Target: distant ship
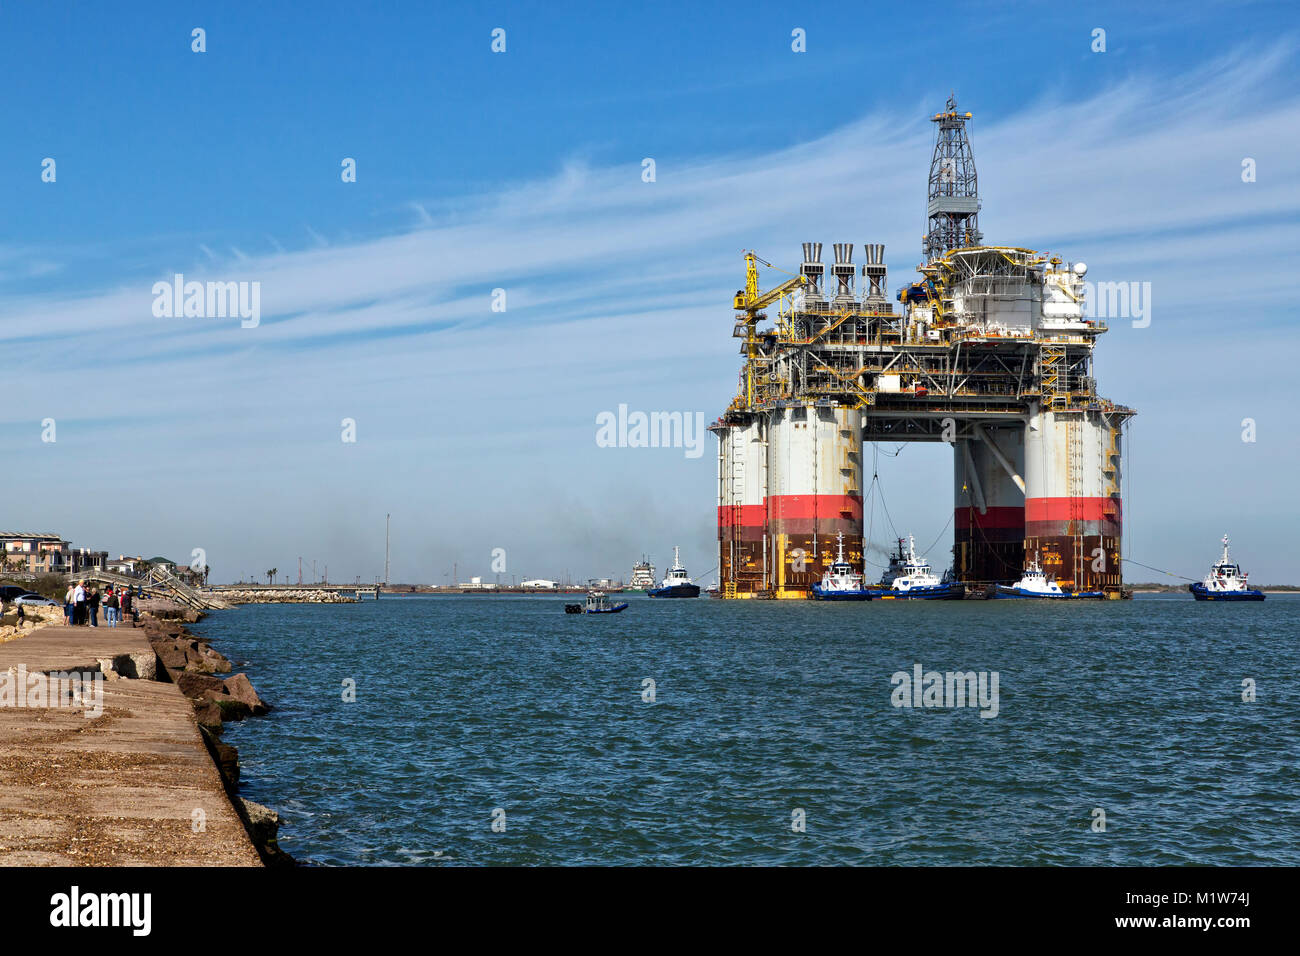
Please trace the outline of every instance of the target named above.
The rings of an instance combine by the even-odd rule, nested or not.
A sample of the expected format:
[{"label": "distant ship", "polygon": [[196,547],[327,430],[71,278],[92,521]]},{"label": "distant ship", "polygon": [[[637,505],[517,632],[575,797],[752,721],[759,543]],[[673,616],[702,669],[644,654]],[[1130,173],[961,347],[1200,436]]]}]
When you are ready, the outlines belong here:
[{"label": "distant ship", "polygon": [[1223,552],[1219,562],[1214,565],[1203,582],[1194,583],[1188,586],[1196,600],[1211,601],[1262,601],[1266,598],[1262,591],[1250,588],[1248,584],[1248,574],[1242,572],[1237,564],[1231,561],[1229,555],[1229,539],[1227,535],[1222,538]]},{"label": "distant ship", "polygon": [[663,580],[661,587],[646,591],[648,597],[673,598],[694,598],[699,596],[701,588],[692,582],[687,574],[686,570],[680,563],[678,547],[674,547],[674,563]]},{"label": "distant ship", "polygon": [[897,551],[890,559],[890,564],[877,585],[872,585],[867,588],[877,599],[960,599],[964,596],[965,585],[946,574],[942,579],[933,574],[929,563],[916,556],[913,536],[909,535],[907,539],[899,538]]},{"label": "distant ship", "polygon": [[825,572],[821,582],[812,584],[811,593],[815,600],[870,600],[871,594],[864,586],[864,576],[856,572],[844,558],[843,543],[843,533],[838,533],[837,538],[837,557],[829,570]]},{"label": "distant ship", "polygon": [[655,567],[643,556],[642,560],[633,566],[631,578],[627,590],[640,591],[646,591],[655,587]]},{"label": "distant ship", "polygon": [[1076,592],[1062,588],[1056,580],[1048,581],[1035,556],[1025,569],[1021,579],[1013,585],[997,585],[993,597],[1000,599],[1101,599],[1105,596],[1103,591],[1088,591]]}]

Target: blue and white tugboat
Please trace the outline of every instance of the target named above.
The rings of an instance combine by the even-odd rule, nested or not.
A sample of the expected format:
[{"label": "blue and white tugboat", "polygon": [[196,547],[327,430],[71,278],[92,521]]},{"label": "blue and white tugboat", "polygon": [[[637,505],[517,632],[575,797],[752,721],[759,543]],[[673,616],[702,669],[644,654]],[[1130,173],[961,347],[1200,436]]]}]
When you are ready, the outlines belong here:
[{"label": "blue and white tugboat", "polygon": [[855,601],[870,600],[871,594],[864,586],[864,576],[854,571],[853,567],[844,559],[843,544],[843,533],[838,533],[837,538],[838,546],[837,557],[829,570],[824,573],[822,582],[812,584],[811,593],[815,600],[834,600]]},{"label": "blue and white tugboat", "polygon": [[692,582],[685,569],[680,563],[678,547],[674,547],[674,560],[673,564],[662,581],[661,587],[646,591],[648,597],[669,598],[697,598],[700,593],[700,587]]},{"label": "blue and white tugboat", "polygon": [[909,535],[907,539],[898,539],[898,552],[890,557],[890,565],[883,575],[879,584],[867,587],[873,597],[883,600],[898,599],[961,599],[964,595],[965,585],[945,575],[943,579],[933,574],[930,564],[916,556],[913,536]]},{"label": "blue and white tugboat", "polygon": [[1075,592],[1061,587],[1057,581],[1047,579],[1036,557],[1025,568],[1021,579],[1013,585],[997,585],[993,597],[999,599],[1046,599],[1059,600],[1082,599],[1103,599],[1106,595],[1101,591],[1087,591]]},{"label": "blue and white tugboat", "polygon": [[1193,583],[1188,586],[1197,601],[1262,601],[1266,598],[1262,591],[1250,588],[1248,584],[1248,574],[1241,571],[1238,565],[1229,559],[1229,539],[1227,535],[1222,538],[1223,552],[1219,561],[1214,565],[1203,582]]}]

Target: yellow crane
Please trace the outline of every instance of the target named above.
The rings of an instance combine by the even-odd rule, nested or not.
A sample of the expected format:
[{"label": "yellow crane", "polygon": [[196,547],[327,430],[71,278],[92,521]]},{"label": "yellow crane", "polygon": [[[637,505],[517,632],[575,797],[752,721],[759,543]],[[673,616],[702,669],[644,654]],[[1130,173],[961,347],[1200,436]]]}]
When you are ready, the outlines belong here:
[{"label": "yellow crane", "polygon": [[746,321],[755,322],[762,317],[757,314],[765,307],[805,283],[807,279],[802,275],[795,275],[780,285],[766,292],[759,292],[757,263],[773,268],[772,264],[759,258],[751,249],[745,253],[747,271],[745,291],[738,291],[734,299],[734,307],[736,311],[749,313]]},{"label": "yellow crane", "polygon": [[743,315],[745,326],[746,359],[745,376],[745,406],[753,407],[753,374],[758,352],[758,343],[755,332],[758,321],[763,318],[762,309],[779,300],[805,283],[806,279],[802,274],[796,275],[766,292],[759,291],[758,263],[774,268],[771,263],[758,257],[752,249],[745,253],[746,269],[746,288],[736,293],[733,304],[735,310]]}]

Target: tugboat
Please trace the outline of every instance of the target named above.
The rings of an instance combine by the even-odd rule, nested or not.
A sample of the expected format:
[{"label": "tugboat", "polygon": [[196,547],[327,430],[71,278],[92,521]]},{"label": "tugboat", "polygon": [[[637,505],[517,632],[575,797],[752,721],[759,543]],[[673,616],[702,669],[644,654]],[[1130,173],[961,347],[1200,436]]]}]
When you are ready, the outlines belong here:
[{"label": "tugboat", "polygon": [[1103,591],[1090,591],[1076,592],[1062,588],[1056,580],[1048,581],[1039,564],[1036,556],[1024,570],[1022,578],[1013,585],[997,585],[993,597],[999,599],[1053,599],[1058,600],[1081,599],[1101,599],[1105,597]]},{"label": "tugboat", "polygon": [[838,548],[836,560],[825,573],[821,582],[813,584],[811,589],[812,597],[816,600],[871,600],[871,593],[863,586],[864,576],[854,571],[851,565],[844,559],[843,544],[843,536],[842,532],[837,535]]},{"label": "tugboat", "polygon": [[663,580],[661,587],[646,591],[648,597],[673,598],[697,598],[700,593],[700,587],[692,582],[687,574],[686,570],[680,563],[678,547],[674,547],[674,563]]},{"label": "tugboat", "polygon": [[593,589],[587,593],[584,605],[570,604],[565,604],[565,612],[571,614],[583,613],[588,614],[604,614],[619,613],[628,607],[628,602],[621,602],[611,605],[608,596],[602,591]]},{"label": "tugboat", "polygon": [[877,585],[869,586],[867,590],[876,598],[884,600],[895,599],[961,599],[964,595],[965,585],[946,574],[943,579],[933,574],[930,564],[916,556],[913,536],[909,535],[907,539],[898,539],[898,552],[890,557],[890,565]]},{"label": "tugboat", "polygon": [[1187,586],[1197,601],[1262,601],[1266,598],[1262,591],[1250,588],[1248,584],[1248,574],[1242,572],[1237,564],[1229,559],[1229,539],[1226,533],[1222,539],[1223,552],[1219,562],[1214,565],[1203,582],[1193,583]]}]

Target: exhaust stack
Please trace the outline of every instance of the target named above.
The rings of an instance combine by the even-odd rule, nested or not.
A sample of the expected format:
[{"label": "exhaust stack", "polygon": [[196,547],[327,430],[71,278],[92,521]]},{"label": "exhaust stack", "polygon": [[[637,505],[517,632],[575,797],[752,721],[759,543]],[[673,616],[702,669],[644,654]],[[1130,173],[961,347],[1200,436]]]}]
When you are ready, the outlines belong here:
[{"label": "exhaust stack", "polygon": [[835,305],[851,307],[856,305],[853,286],[856,268],[852,265],[853,243],[835,243],[833,247],[835,259],[832,272],[838,281],[838,289],[835,298]]},{"label": "exhaust stack", "polygon": [[873,304],[881,304],[885,302],[887,295],[887,268],[884,263],[884,244],[864,244],[866,261],[862,267],[862,275],[869,282],[870,286],[865,295],[864,300]]},{"label": "exhaust stack", "polygon": [[802,244],[804,256],[804,261],[800,267],[800,271],[807,281],[807,285],[804,297],[806,303],[821,303],[825,301],[823,289],[823,280],[825,268],[821,262],[822,242],[806,242]]}]

